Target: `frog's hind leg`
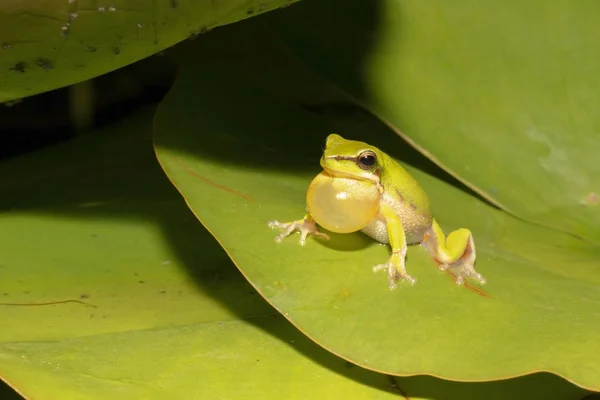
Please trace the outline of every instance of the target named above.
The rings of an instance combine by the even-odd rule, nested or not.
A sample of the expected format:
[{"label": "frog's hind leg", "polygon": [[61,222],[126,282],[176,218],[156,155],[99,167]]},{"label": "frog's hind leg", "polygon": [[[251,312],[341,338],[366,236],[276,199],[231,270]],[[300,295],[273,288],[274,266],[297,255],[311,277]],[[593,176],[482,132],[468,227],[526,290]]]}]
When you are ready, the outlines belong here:
[{"label": "frog's hind leg", "polygon": [[446,237],[436,220],[434,219],[432,225],[425,234],[421,244],[433,259],[440,263],[440,270],[450,270],[456,277],[456,283],[460,285],[464,284],[466,278],[470,278],[475,280],[482,284],[486,283],[486,279],[474,269],[474,265],[476,258],[476,251],[472,233],[467,229],[462,228],[452,232]]}]

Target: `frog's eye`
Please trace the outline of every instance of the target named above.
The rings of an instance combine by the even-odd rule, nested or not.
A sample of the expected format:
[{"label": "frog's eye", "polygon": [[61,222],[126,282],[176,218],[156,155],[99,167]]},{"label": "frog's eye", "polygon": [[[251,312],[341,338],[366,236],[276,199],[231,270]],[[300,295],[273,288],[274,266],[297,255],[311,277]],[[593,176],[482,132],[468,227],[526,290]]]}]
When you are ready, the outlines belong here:
[{"label": "frog's eye", "polygon": [[372,169],[372,168],[377,162],[377,158],[375,153],[369,150],[370,151],[365,151],[358,156],[357,161],[357,165],[362,169],[367,170]]}]

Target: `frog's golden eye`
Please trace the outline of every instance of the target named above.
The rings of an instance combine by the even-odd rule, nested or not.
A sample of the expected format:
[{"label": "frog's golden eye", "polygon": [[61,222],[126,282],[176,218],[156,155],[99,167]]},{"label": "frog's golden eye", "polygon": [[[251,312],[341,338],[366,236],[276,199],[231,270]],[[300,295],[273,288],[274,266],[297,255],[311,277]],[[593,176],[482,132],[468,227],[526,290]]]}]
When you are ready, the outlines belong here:
[{"label": "frog's golden eye", "polygon": [[373,168],[376,164],[377,162],[377,158],[375,153],[369,150],[363,152],[358,156],[357,160],[357,164],[361,169],[365,170],[369,170]]}]

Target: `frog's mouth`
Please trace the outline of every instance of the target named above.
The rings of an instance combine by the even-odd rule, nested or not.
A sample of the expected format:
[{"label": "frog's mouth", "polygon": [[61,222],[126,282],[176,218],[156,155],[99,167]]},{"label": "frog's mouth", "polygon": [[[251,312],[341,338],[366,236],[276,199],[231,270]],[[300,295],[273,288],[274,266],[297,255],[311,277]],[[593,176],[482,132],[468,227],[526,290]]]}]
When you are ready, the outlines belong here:
[{"label": "frog's mouth", "polygon": [[325,160],[327,159],[337,161],[348,161],[353,163],[357,163],[357,157],[353,156],[323,156],[320,161],[320,164],[326,174],[334,177],[351,179],[358,180],[368,181],[378,183],[380,183],[380,178],[378,172],[372,173],[359,174],[351,173],[346,172],[337,170],[327,166]]}]

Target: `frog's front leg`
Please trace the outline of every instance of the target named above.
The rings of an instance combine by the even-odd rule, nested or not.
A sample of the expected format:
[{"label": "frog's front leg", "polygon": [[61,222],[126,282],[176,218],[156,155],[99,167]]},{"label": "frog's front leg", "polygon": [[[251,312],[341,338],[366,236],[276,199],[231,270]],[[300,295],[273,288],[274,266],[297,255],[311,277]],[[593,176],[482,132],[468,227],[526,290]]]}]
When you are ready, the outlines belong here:
[{"label": "frog's front leg", "polygon": [[456,283],[460,285],[464,284],[465,278],[471,278],[476,280],[482,284],[486,283],[486,279],[480,274],[475,271],[474,266],[476,255],[475,246],[471,232],[467,229],[462,228],[452,232],[446,237],[436,220],[434,219],[432,225],[425,234],[421,244],[433,259],[440,263],[440,270],[449,270],[456,275]]},{"label": "frog's front leg", "polygon": [[303,219],[285,223],[274,220],[268,222],[268,226],[274,229],[279,229],[284,231],[276,237],[275,240],[278,244],[295,231],[299,231],[301,235],[300,238],[300,244],[305,246],[307,235],[319,236],[329,240],[328,235],[319,231],[315,221],[308,212]]},{"label": "frog's front leg", "polygon": [[392,251],[392,253],[387,263],[374,266],[373,271],[387,270],[390,290],[396,289],[397,285],[396,281],[400,278],[407,280],[412,285],[416,283],[416,279],[407,274],[405,267],[405,263],[407,248],[406,236],[400,219],[395,211],[391,207],[386,204],[382,204],[380,208],[380,212],[385,219],[388,236]]}]

